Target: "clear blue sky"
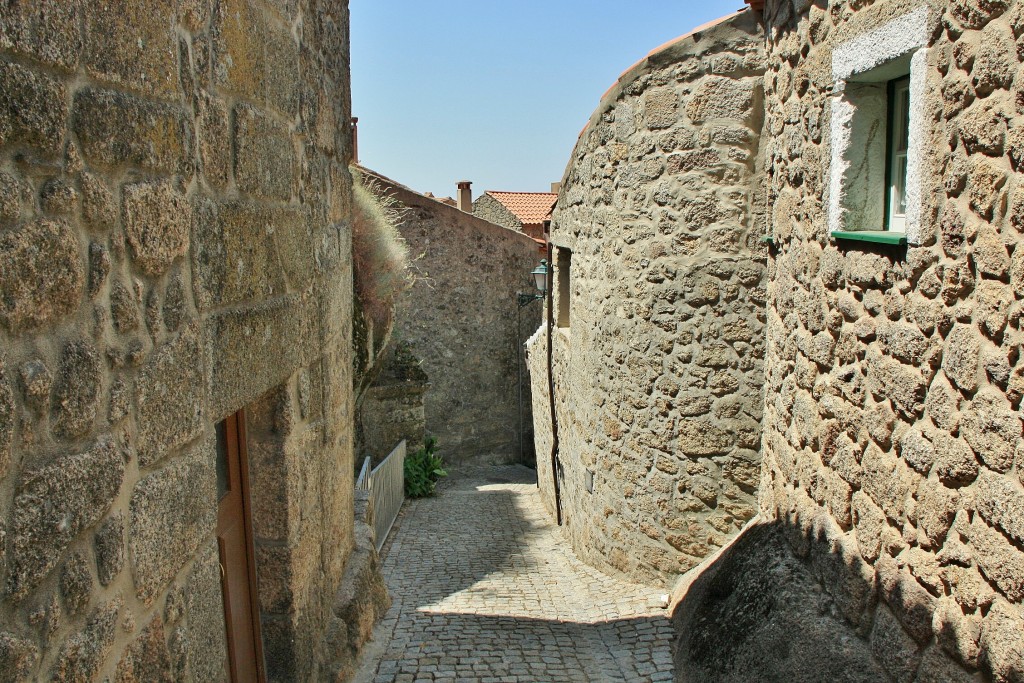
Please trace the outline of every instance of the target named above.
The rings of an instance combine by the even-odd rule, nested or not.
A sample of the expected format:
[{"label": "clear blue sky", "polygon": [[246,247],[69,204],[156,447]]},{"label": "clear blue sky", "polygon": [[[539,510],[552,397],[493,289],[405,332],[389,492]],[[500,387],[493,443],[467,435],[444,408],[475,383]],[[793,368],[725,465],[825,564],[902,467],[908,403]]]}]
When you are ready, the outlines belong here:
[{"label": "clear blue sky", "polygon": [[420,0],[350,0],[353,115],[359,117],[359,162],[418,191],[454,197],[456,180],[473,180],[474,198],[486,190],[546,191],[560,179],[578,135],[604,93],[624,71],[658,45],[686,33],[702,23],[744,7],[743,0],[453,0],[431,2]]}]

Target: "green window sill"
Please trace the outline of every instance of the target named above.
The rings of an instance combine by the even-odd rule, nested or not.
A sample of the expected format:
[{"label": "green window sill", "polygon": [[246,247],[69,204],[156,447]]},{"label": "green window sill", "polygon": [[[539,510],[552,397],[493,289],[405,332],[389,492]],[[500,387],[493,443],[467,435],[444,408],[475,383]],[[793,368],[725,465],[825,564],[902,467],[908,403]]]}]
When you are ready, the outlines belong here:
[{"label": "green window sill", "polygon": [[907,242],[905,233],[886,231],[867,230],[865,231],[835,231],[830,233],[833,238],[837,240],[868,242],[901,246],[905,246]]},{"label": "green window sill", "polygon": [[773,246],[775,242],[774,236],[766,235],[760,238],[760,242]]}]

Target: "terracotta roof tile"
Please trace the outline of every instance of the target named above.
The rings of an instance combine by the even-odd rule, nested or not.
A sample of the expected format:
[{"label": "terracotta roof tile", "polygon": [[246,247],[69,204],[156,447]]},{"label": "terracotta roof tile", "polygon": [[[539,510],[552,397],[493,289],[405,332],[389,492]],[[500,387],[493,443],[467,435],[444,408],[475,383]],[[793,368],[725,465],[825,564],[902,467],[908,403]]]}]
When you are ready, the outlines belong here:
[{"label": "terracotta roof tile", "polygon": [[519,219],[524,224],[539,224],[550,219],[553,207],[558,195],[550,192],[518,192],[490,191],[484,192],[497,200]]}]

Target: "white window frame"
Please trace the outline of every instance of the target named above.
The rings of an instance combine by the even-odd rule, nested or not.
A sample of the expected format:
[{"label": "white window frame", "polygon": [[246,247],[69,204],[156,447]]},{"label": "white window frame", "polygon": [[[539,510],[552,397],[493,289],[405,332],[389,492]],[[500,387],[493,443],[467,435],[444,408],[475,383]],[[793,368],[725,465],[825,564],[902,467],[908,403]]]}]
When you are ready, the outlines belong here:
[{"label": "white window frame", "polygon": [[931,24],[928,6],[923,6],[837,46],[832,55],[832,73],[834,84],[831,104],[830,131],[831,151],[827,210],[829,231],[833,233],[872,231],[900,233],[890,229],[886,214],[890,189],[885,182],[889,151],[886,144],[888,121],[888,81],[909,75],[910,102],[906,189],[906,211],[903,222],[904,233],[909,244],[921,244],[922,185],[928,124],[924,106],[927,71],[927,49]]}]

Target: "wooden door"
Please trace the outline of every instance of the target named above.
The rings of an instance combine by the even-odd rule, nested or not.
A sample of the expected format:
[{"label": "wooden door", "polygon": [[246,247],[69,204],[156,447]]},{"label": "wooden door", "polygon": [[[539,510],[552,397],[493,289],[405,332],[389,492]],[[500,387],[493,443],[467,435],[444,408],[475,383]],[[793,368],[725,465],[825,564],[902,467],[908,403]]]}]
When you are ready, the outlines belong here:
[{"label": "wooden door", "polygon": [[251,523],[244,413],[240,411],[217,424],[217,478],[219,498],[217,532],[221,569],[222,587],[231,681],[241,683],[265,680],[260,632]]}]

